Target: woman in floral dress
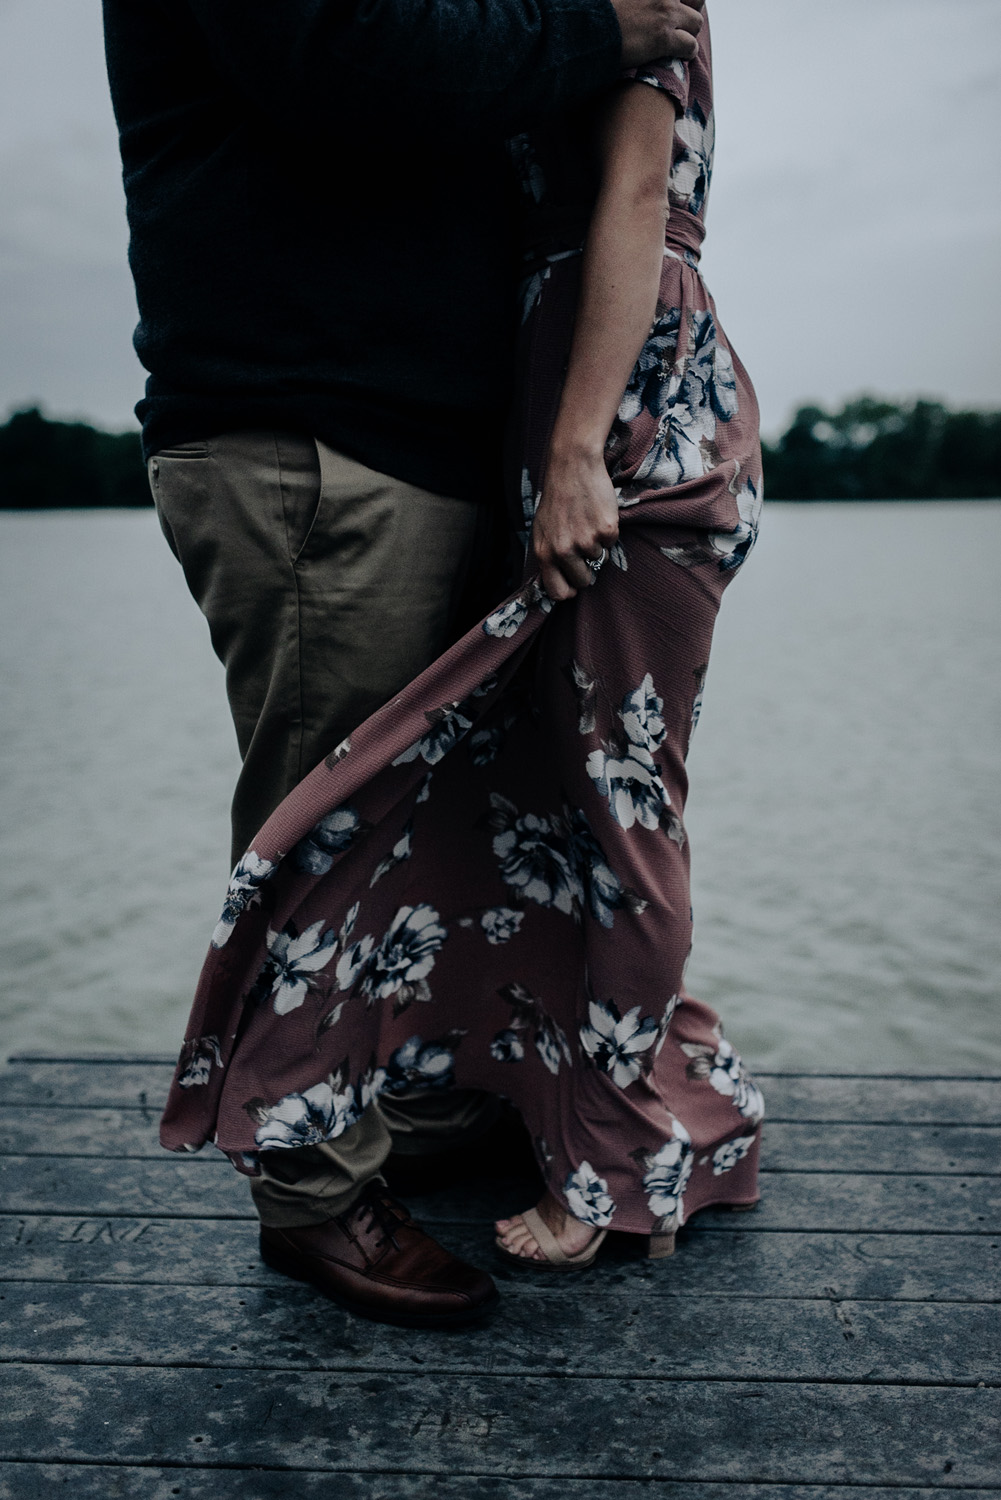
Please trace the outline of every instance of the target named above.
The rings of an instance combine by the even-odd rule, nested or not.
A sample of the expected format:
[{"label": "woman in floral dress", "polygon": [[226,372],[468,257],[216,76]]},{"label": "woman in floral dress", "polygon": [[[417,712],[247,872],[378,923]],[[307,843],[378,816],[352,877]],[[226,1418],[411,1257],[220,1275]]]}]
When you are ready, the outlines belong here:
[{"label": "woman in floral dress", "polygon": [[535,1264],[588,1264],[606,1227],[650,1237],[654,1252],[668,1253],[675,1228],[700,1207],[754,1203],[762,1100],[711,1010],[686,992],[681,978],[691,943],[685,756],[698,714],[717,606],[755,539],[762,483],[752,385],[723,336],[697,266],[713,152],[711,68],[707,25],[696,61],[631,70],[605,106],[511,143],[528,204],[520,415],[514,464],[526,561],[523,586],[330,754],[279,806],[237,867],[203,972],[160,1137],[170,1149],[193,1150],[212,1139],[246,1173],[258,1171],[260,1153],[334,1140],[382,1096],[459,1086],[509,1096],[525,1118],[548,1189],[538,1209],[497,1224],[501,1248]]}]

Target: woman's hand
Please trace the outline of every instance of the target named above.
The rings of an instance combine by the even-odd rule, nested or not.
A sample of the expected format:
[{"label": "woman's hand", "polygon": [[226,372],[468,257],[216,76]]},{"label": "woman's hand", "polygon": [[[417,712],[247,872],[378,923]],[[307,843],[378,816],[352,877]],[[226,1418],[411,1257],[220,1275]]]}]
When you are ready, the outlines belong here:
[{"label": "woman's hand", "polygon": [[605,466],[602,453],[598,451],[565,456],[557,451],[550,451],[541,498],[532,527],[532,550],[540,567],[542,583],[549,597],[559,602],[574,597],[579,589],[589,587],[596,579],[586,560],[597,561],[618,538],[618,509],[617,498]]}]

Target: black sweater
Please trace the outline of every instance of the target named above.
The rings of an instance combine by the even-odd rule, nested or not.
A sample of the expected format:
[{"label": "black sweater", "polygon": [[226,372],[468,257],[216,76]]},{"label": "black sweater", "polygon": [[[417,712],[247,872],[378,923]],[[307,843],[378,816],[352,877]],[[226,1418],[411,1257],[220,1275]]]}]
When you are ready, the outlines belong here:
[{"label": "black sweater", "polygon": [[108,71],[119,128],[138,306],[137,353],[151,375],[138,409],[146,453],[223,431],[268,426],[310,434],[377,469],[436,491],[476,499],[497,491],[500,433],[508,404],[514,327],[513,200],[502,138],[612,84],[619,66],[620,32],[607,0],[323,0],[104,0]]}]

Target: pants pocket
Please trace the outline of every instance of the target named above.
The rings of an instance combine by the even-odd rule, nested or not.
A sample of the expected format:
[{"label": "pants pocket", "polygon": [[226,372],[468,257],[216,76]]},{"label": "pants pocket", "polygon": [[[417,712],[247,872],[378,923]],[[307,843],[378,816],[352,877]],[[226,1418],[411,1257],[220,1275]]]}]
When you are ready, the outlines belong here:
[{"label": "pants pocket", "polygon": [[277,470],[289,555],[293,565],[305,560],[310,540],[317,525],[322,506],[322,486],[319,456],[314,440],[292,435],[277,434],[276,438]]}]

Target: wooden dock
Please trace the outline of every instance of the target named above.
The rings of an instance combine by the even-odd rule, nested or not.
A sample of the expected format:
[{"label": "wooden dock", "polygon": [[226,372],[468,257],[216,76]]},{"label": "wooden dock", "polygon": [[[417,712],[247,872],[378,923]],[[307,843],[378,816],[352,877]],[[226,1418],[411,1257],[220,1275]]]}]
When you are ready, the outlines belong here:
[{"label": "wooden dock", "polygon": [[543,1279],[494,1259],[489,1219],[525,1205],[525,1185],[510,1181],[411,1200],[412,1210],[455,1250],[494,1271],[504,1300],[495,1321],[477,1330],[419,1333],[362,1322],[261,1265],[246,1183],[216,1154],[172,1158],[158,1148],[155,1131],[171,1068],[164,1060],[22,1057],[0,1071],[0,1352],[0,1500],[134,1497],[138,1500],[418,1500],[929,1500],[934,1495],[1001,1496],[1001,1079],[775,1075],[762,1079],[768,1105],[762,1203],[754,1215],[702,1214],[681,1237],[675,1258],[652,1266],[620,1253],[586,1274]]}]

